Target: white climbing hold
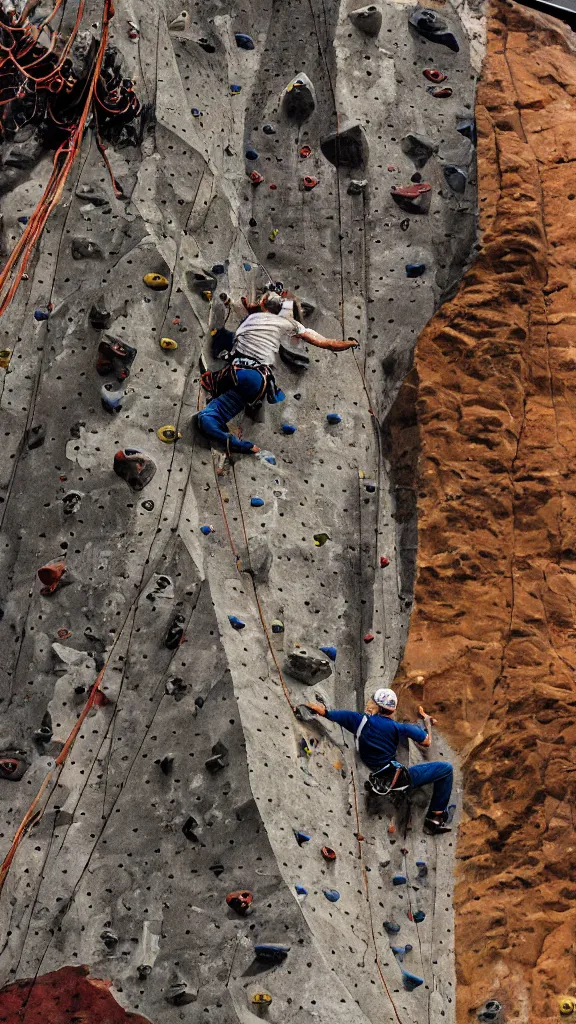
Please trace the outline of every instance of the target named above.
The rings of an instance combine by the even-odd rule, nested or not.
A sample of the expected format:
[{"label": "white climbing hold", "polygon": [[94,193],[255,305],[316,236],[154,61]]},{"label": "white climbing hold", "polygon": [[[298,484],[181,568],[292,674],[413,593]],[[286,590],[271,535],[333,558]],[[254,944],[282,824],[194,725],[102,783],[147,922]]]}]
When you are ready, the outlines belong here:
[{"label": "white climbing hold", "polygon": [[179,14],[169,23],[168,27],[170,31],[178,32],[187,29],[189,22],[189,13],[185,10],[184,10]]}]

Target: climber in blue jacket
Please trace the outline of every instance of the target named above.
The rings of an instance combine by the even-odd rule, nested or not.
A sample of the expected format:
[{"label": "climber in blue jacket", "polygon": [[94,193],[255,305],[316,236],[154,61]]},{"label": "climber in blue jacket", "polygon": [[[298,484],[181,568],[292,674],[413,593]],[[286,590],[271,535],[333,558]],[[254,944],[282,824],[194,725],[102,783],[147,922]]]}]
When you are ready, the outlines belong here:
[{"label": "climber in blue jacket", "polygon": [[402,737],[410,738],[423,748],[429,747],[431,742],[432,720],[421,708],[424,726],[395,722],[393,718],[397,705],[397,697],[392,689],[383,688],[376,691],[373,700],[378,709],[376,714],[366,714],[345,710],[328,710],[322,703],[307,704],[308,708],[315,713],[337,723],[355,736],[356,748],[361,759],[371,771],[370,783],[376,793],[383,795],[433,783],[433,792],[424,823],[424,829],[428,834],[435,835],[452,831],[447,825],[447,809],[453,785],[453,768],[450,762],[424,762],[407,768],[395,760],[397,747]]}]

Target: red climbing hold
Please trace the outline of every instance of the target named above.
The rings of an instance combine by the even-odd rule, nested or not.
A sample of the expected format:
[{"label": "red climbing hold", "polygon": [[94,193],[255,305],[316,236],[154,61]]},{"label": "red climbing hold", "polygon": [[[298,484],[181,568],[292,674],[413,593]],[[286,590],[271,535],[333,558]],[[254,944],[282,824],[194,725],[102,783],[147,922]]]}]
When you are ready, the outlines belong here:
[{"label": "red climbing hold", "polygon": [[269,187],[270,190],[277,190],[277,185],[273,183],[274,184],[270,184]]},{"label": "red climbing hold", "polygon": [[302,159],[306,159],[312,154],[312,150],[310,146],[305,145],[300,148],[299,155]]},{"label": "red climbing hold", "polygon": [[303,185],[305,190],[310,191],[318,185],[319,181],[317,178],[310,176],[306,175],[303,180]]},{"label": "red climbing hold", "polygon": [[110,700],[101,690],[97,689],[94,694],[92,704],[93,702],[93,706],[100,707],[104,707],[110,704],[111,702]]},{"label": "red climbing hold", "polygon": [[264,176],[254,169],[249,175],[251,183],[254,185],[258,185],[264,181]]},{"label": "red climbing hold", "polygon": [[44,585],[41,589],[40,593],[46,596],[55,592],[59,585],[66,571],[66,567],[64,562],[48,563],[40,568],[37,572],[39,579]]},{"label": "red climbing hold", "polygon": [[390,564],[390,560],[385,556],[381,556],[380,559],[380,567],[384,568],[386,567]]},{"label": "red climbing hold", "polygon": [[452,96],[453,90],[449,87],[443,87],[439,88],[433,87],[428,87],[427,91],[435,98],[448,98]]},{"label": "red climbing hold", "polygon": [[393,186],[391,190],[393,195],[408,199],[414,199],[421,195],[431,191],[431,186],[429,183],[421,182],[406,186]]},{"label": "red climbing hold", "polygon": [[332,849],[324,845],[321,850],[321,854],[325,860],[331,862],[336,860],[336,852]]},{"label": "red climbing hold", "polygon": [[435,83],[439,83],[444,81],[447,79],[447,75],[443,74],[443,73],[436,69],[424,69],[423,74],[428,80]]},{"label": "red climbing hold", "polygon": [[363,638],[364,642],[367,644],[371,642],[375,639],[374,635],[368,631]]},{"label": "red climbing hold", "polygon": [[246,915],[253,901],[253,894],[249,891],[235,891],[230,893],[226,897],[226,901],[229,907],[241,915]]}]

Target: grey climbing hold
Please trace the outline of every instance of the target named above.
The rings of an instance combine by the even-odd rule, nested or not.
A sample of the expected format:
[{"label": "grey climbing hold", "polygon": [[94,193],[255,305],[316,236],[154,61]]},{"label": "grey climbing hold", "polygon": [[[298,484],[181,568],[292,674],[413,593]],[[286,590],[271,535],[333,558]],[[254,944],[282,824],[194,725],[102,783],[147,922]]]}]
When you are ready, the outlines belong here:
[{"label": "grey climbing hold", "polygon": [[503,1017],[503,1008],[499,1001],[491,999],[485,1002],[477,1011],[477,1020],[483,1024],[501,1024]]},{"label": "grey climbing hold", "polygon": [[197,820],[192,816],[187,818],[181,830],[188,841],[198,842],[198,837],[195,831],[199,824]]},{"label": "grey climbing hold", "polygon": [[383,923],[384,928],[388,934],[397,934],[400,930],[400,926],[392,922],[385,920]]},{"label": "grey climbing hold", "polygon": [[401,148],[404,154],[408,156],[413,162],[417,168],[423,168],[432,155],[433,157],[438,151],[438,145],[425,136],[413,133],[409,133],[401,139]]},{"label": "grey climbing hold", "polygon": [[450,188],[455,192],[460,194],[464,193],[468,179],[467,171],[462,168],[452,165],[446,165],[443,169],[445,179]]},{"label": "grey climbing hold", "polygon": [[292,80],[285,89],[282,96],[282,105],[287,116],[299,123],[306,121],[314,111],[316,106],[316,95],[314,87],[311,81],[305,73],[301,73]]},{"label": "grey climbing hold", "polygon": [[363,194],[367,185],[367,179],[352,179],[349,184],[346,192],[350,195],[356,195]]},{"label": "grey climbing hold", "polygon": [[304,351],[298,350],[288,345],[281,343],[279,350],[280,357],[285,364],[297,370],[305,369],[309,366],[310,360]]},{"label": "grey climbing hold", "polygon": [[368,35],[373,37],[378,35],[382,24],[382,13],[379,7],[372,4],[367,6],[351,11],[348,16],[356,28]]},{"label": "grey climbing hold", "polygon": [[453,33],[448,30],[447,23],[433,10],[422,7],[418,7],[412,13],[409,18],[409,23],[421,36],[430,41],[444,45],[454,52],[459,52],[459,45]]},{"label": "grey climbing hold", "polygon": [[263,126],[262,130],[265,134],[270,135],[271,135],[276,133],[276,129],[272,124],[268,123]]},{"label": "grey climbing hold", "polygon": [[358,122],[345,122],[339,131],[331,133],[323,138],[320,144],[323,155],[336,167],[347,167],[353,169],[363,169],[368,162],[369,152],[368,142],[364,130]]},{"label": "grey climbing hold", "polygon": [[167,680],[165,684],[165,692],[166,694],[174,697],[176,702],[182,700],[187,690],[187,684],[179,677],[174,677]]},{"label": "grey climbing hold", "polygon": [[474,119],[467,118],[457,121],[456,129],[460,134],[466,138],[475,146],[477,141],[476,123]]},{"label": "grey climbing hold", "polygon": [[33,450],[42,446],[45,440],[45,428],[43,424],[38,424],[31,428],[28,434],[27,446],[28,450]]},{"label": "grey climbing hold", "polygon": [[122,386],[115,385],[114,383],[108,382],[102,386],[100,394],[102,406],[105,410],[112,413],[120,413],[122,406],[122,402],[125,397],[125,392]]},{"label": "grey climbing hold", "polygon": [[392,946],[391,948],[398,961],[402,963],[404,960],[405,955],[412,951],[413,947],[409,943],[404,946]]},{"label": "grey climbing hold", "polygon": [[62,501],[64,506],[63,511],[66,516],[74,514],[79,510],[83,494],[82,492],[76,491],[69,491],[63,496]]},{"label": "grey climbing hold", "polygon": [[89,322],[92,327],[97,330],[107,330],[111,327],[113,319],[112,313],[106,310],[103,297],[95,304],[93,304],[88,315]]},{"label": "grey climbing hold", "polygon": [[104,255],[102,249],[94,242],[90,240],[81,238],[76,238],[72,240],[71,251],[73,260],[95,259],[94,260],[102,259]]},{"label": "grey climbing hold", "polygon": [[193,1002],[197,999],[198,991],[190,986],[186,981],[176,975],[165,995],[166,1002],[178,1007],[187,1005]]},{"label": "grey climbing hold", "polygon": [[160,768],[163,774],[167,776],[171,774],[173,770],[174,764],[174,755],[170,753],[162,758],[160,762]]},{"label": "grey climbing hold", "polygon": [[188,11],[184,10],[174,18],[168,25],[168,29],[175,32],[182,31],[187,28],[189,21],[189,16]]},{"label": "grey climbing hold", "polygon": [[295,648],[288,656],[286,663],[286,671],[290,673],[293,677],[305,683],[314,683],[331,675],[331,665],[329,659],[319,657],[304,647],[300,646]]}]

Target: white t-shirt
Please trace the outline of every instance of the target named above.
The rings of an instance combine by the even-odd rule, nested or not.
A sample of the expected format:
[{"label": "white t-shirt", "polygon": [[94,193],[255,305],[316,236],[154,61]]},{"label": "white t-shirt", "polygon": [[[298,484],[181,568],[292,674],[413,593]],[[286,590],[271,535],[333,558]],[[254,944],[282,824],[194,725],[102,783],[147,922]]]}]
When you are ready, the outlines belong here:
[{"label": "white t-shirt", "polygon": [[232,350],[233,354],[249,356],[266,365],[273,365],[281,343],[289,342],[291,338],[295,337],[304,333],[306,329],[300,322],[281,315],[265,312],[258,312],[249,315],[236,330],[234,346]]}]

